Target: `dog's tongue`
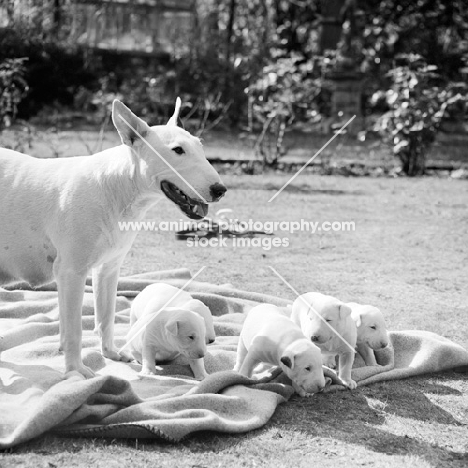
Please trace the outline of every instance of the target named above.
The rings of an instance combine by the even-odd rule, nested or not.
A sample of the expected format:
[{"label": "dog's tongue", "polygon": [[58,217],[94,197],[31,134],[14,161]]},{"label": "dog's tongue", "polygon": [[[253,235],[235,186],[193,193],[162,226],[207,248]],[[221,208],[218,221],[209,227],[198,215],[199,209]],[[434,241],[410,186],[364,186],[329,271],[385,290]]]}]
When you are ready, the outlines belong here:
[{"label": "dog's tongue", "polygon": [[199,218],[204,218],[208,213],[208,204],[202,203],[197,203],[193,209],[192,211],[199,216],[201,217]]}]

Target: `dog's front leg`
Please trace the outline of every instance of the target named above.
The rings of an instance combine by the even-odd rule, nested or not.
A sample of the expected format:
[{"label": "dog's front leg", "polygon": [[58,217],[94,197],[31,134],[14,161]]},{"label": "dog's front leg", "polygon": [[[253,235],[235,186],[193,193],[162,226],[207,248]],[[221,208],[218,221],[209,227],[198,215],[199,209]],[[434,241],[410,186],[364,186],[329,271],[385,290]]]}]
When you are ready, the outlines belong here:
[{"label": "dog's front leg", "polygon": [[195,379],[200,380],[202,380],[208,376],[209,374],[206,372],[204,362],[204,358],[201,358],[197,359],[191,359],[189,360],[189,364],[191,368],[194,375]]},{"label": "dog's front leg", "polygon": [[353,380],[352,381],[351,372],[354,360],[355,352],[347,352],[339,354],[339,377],[345,382],[349,389],[353,390],[357,387],[357,383]]},{"label": "dog's front leg", "polygon": [[57,259],[54,265],[54,273],[57,284],[59,303],[60,343],[65,355],[65,372],[77,371],[86,378],[90,378],[94,376],[93,371],[84,365],[81,358],[82,342],[82,308],[87,271],[77,272],[73,269],[65,266]]},{"label": "dog's front leg", "polygon": [[368,366],[377,366],[378,364],[376,360],[374,350],[369,347],[368,345],[364,344],[358,344],[357,347],[358,352],[363,359],[367,367]]},{"label": "dog's front leg", "polygon": [[94,269],[92,273],[95,311],[95,330],[101,338],[101,351],[103,356],[118,361],[130,362],[133,358],[125,353],[118,353],[114,343],[114,323],[117,286],[122,260],[110,263],[106,263]]}]

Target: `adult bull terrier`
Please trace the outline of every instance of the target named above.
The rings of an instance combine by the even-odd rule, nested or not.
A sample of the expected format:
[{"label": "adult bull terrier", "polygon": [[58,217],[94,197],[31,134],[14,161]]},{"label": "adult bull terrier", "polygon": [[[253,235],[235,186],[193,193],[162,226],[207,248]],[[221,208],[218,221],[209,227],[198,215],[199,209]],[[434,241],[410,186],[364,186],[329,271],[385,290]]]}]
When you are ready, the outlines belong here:
[{"label": "adult bull terrier", "polygon": [[294,390],[302,397],[307,397],[322,390],[325,386],[325,382],[320,351],[310,340],[305,338],[299,327],[292,322],[278,307],[270,304],[261,304],[250,310],[244,323],[239,339],[236,363],[234,370],[246,376],[250,377],[256,365],[263,362],[279,366],[287,376],[291,379]]},{"label": "adult bull terrier", "polygon": [[357,337],[356,325],[351,317],[351,308],[341,301],[333,297],[316,292],[309,292],[298,297],[293,303],[291,317],[292,321],[298,325],[306,336],[321,349],[324,364],[329,365],[331,358],[334,362],[334,356],[339,355],[339,376],[351,390],[356,388],[357,384],[351,377],[351,371],[354,360]]},{"label": "adult bull terrier", "polygon": [[382,312],[376,307],[369,305],[362,305],[354,302],[346,303],[351,309],[351,316],[355,323],[357,328],[357,350],[363,359],[366,365],[370,366],[374,366],[378,365],[375,356],[374,350],[382,349],[388,346],[389,340],[386,324]]},{"label": "adult bull terrier", "polygon": [[199,139],[177,126],[181,102],[178,98],[174,114],[166,125],[150,127],[119,101],[114,101],[112,112],[113,122],[121,137],[122,145],[103,151],[92,156],[57,159],[38,159],[7,149],[0,149],[0,284],[10,284],[25,279],[32,287],[50,283],[55,277],[59,295],[60,339],[65,356],[65,371],[77,371],[87,378],[95,374],[84,365],[81,357],[82,337],[81,316],[85,283],[88,273],[92,270],[94,292],[96,329],[101,338],[103,355],[114,360],[129,360],[130,356],[119,354],[113,343],[116,293],[120,267],[138,232],[122,230],[118,227],[120,221],[140,221],[163,194],[178,206],[189,218],[201,219],[207,214],[209,202],[217,202],[227,191],[214,168],[207,161]]},{"label": "adult bull terrier", "polygon": [[148,286],[136,296],[132,303],[130,318],[130,324],[131,326],[142,316],[147,305],[150,301],[154,310],[158,310],[167,307],[177,307],[198,313],[205,320],[206,343],[210,344],[214,342],[216,338],[211,310],[201,301],[193,298],[188,292],[171,285],[164,283],[156,283]]},{"label": "adult bull terrier", "polygon": [[159,361],[171,361],[181,354],[187,358],[195,378],[200,380],[207,376],[204,365],[204,358],[206,351],[205,323],[203,318],[197,313],[184,309],[173,307],[160,308],[157,300],[147,303],[138,319],[131,328],[127,336],[128,345],[135,359],[142,364],[141,374],[151,375],[156,374],[155,363]]}]

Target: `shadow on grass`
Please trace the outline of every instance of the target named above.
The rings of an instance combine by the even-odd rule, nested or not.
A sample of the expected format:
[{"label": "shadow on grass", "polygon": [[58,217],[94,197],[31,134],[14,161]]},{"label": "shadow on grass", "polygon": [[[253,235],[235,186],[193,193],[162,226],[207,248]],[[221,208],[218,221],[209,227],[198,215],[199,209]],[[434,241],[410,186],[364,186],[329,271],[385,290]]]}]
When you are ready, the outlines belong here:
[{"label": "shadow on grass", "polygon": [[[259,432],[273,428],[277,429],[279,434],[291,432],[310,440],[319,439],[333,439],[346,444],[357,445],[378,454],[405,456],[418,456],[433,466],[468,466],[468,453],[460,451],[452,450],[444,446],[443,437],[449,437],[451,442],[448,446],[460,446],[466,444],[465,435],[455,434],[455,430],[463,431],[468,424],[457,419],[454,415],[429,399],[425,394],[434,394],[448,396],[463,396],[462,392],[447,385],[430,382],[423,378],[414,378],[396,382],[386,382],[372,385],[353,392],[339,392],[334,394],[318,395],[308,401],[295,396],[288,404],[280,406],[266,428],[242,436],[242,438],[255,437]],[[240,437],[205,432],[198,434],[183,442],[184,445],[198,451],[210,452],[215,446],[218,450],[237,445]],[[390,425],[385,424],[390,417],[392,420]],[[464,376],[460,379],[468,381],[468,376]]]}]

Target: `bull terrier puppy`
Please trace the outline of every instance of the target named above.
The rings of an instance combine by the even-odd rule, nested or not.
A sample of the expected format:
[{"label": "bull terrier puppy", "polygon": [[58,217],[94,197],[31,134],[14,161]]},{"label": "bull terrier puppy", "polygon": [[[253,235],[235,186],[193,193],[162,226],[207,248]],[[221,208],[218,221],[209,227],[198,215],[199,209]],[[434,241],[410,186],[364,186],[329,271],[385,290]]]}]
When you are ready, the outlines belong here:
[{"label": "bull terrier puppy", "polygon": [[156,374],[156,362],[173,360],[181,354],[186,357],[196,379],[200,380],[207,376],[204,365],[204,357],[206,352],[205,333],[205,323],[203,318],[195,312],[175,307],[168,307],[161,309],[156,305],[149,301],[139,317],[134,323],[127,336],[127,344],[135,359],[142,364],[141,374],[150,375]]},{"label": "bull terrier puppy", "polygon": [[351,308],[341,301],[333,297],[316,292],[309,292],[298,297],[294,302],[292,308],[291,320],[299,326],[306,337],[319,347],[322,353],[324,365],[329,365],[331,360],[338,354],[339,364],[338,375],[350,389],[356,388],[357,384],[351,377],[351,371],[354,360],[357,337],[356,325],[351,317]]},{"label": "bull terrier puppy", "polygon": [[322,390],[325,386],[325,380],[323,372],[320,350],[310,340],[305,338],[299,327],[292,322],[278,307],[270,304],[263,304],[255,307],[249,312],[243,326],[239,339],[236,364],[234,369],[243,375],[250,377],[256,365],[261,362],[279,366],[287,376],[291,379],[294,390],[302,397],[307,397]]},{"label": "bull terrier puppy", "polygon": [[382,349],[388,346],[389,340],[386,324],[382,312],[377,308],[370,305],[362,305],[354,302],[346,303],[351,309],[351,316],[355,323],[357,328],[357,350],[367,366],[374,366],[378,365],[375,356],[374,350]]},{"label": "bull terrier puppy", "polygon": [[214,342],[216,337],[214,328],[213,319],[210,309],[201,301],[193,298],[188,292],[171,285],[164,283],[155,283],[148,286],[139,293],[132,303],[130,321],[131,326],[142,316],[147,305],[151,301],[153,310],[156,310],[167,307],[177,307],[195,312],[202,316],[205,322],[206,334],[206,343],[210,344]]}]

